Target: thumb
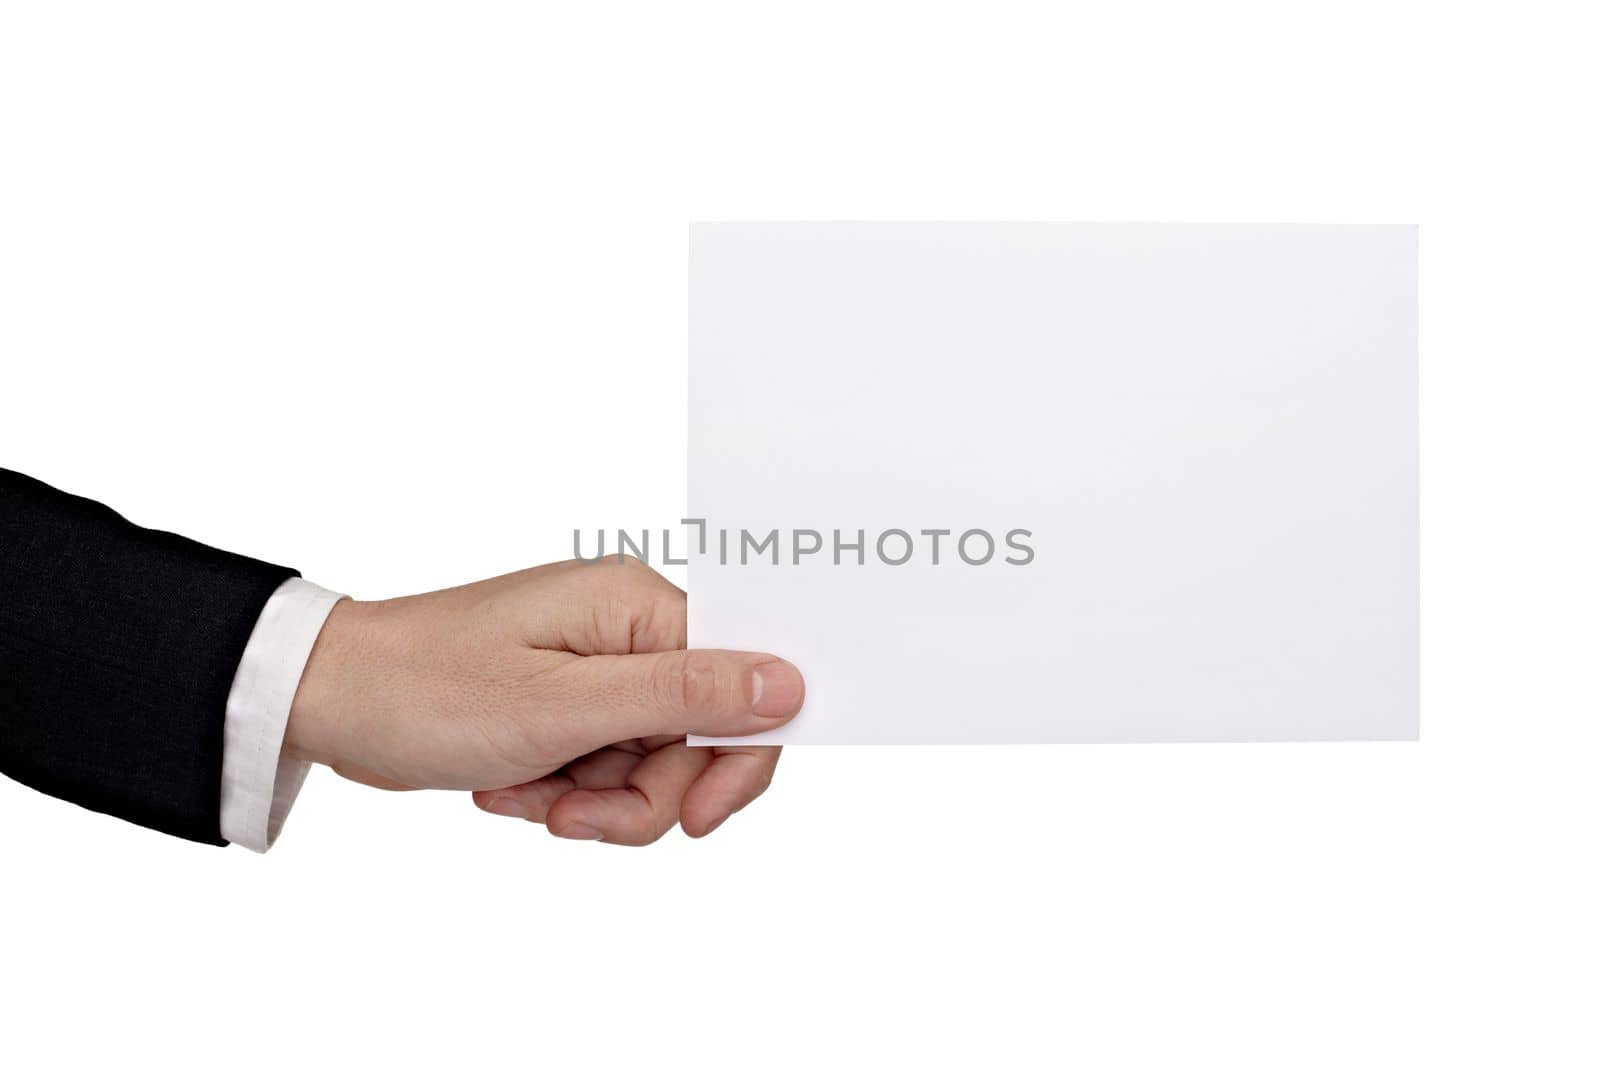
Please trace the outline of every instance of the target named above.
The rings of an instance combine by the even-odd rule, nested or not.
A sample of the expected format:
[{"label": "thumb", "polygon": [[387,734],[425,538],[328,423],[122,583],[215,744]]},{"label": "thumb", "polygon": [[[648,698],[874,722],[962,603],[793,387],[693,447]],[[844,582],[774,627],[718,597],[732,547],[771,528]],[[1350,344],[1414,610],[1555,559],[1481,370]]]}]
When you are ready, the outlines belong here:
[{"label": "thumb", "polygon": [[570,718],[584,726],[597,745],[656,735],[693,733],[718,737],[747,735],[772,729],[794,718],[804,700],[804,681],[791,663],[770,654],[699,649],[657,653],[581,656],[563,668]]}]

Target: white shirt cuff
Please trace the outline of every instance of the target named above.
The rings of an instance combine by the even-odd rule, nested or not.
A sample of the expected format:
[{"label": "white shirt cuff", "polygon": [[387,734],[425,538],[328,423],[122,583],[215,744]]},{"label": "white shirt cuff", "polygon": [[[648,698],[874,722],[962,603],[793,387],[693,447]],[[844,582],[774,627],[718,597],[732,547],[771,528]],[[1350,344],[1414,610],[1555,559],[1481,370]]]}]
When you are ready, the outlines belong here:
[{"label": "white shirt cuff", "polygon": [[257,852],[265,852],[275,841],[311,766],[283,755],[282,748],[289,714],[303,671],[330,610],[343,596],[296,577],[280,585],[264,606],[237,668],[226,705],[221,796],[220,832],[224,839]]}]

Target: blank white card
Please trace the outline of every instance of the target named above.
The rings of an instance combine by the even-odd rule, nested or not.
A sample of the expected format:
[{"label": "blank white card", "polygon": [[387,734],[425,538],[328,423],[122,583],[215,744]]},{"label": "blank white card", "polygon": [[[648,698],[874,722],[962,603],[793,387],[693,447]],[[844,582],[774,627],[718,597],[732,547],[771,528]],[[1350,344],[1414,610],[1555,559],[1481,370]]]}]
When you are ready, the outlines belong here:
[{"label": "blank white card", "polygon": [[695,520],[690,567],[690,645],[771,651],[794,661],[807,677],[807,706],[793,723],[751,741],[766,743],[932,743],[1414,739],[1418,728],[1418,497],[1415,228],[1391,226],[866,223],[695,224],[690,233],[690,514]]}]

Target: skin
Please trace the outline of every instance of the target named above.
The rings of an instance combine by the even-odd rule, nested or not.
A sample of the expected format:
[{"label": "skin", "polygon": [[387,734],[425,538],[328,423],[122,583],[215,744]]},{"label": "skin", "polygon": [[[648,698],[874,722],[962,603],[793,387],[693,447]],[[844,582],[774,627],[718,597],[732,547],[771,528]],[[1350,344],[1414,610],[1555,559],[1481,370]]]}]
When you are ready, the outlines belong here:
[{"label": "skin", "polygon": [[334,607],[311,655],[291,710],[284,746],[290,756],[331,766],[345,777],[380,788],[470,790],[480,809],[544,824],[557,837],[634,845],[653,843],[679,822],[690,837],[704,836],[767,789],[780,752],[778,747],[688,747],[684,735],[745,736],[779,726],[800,711],[804,682],[792,664],[765,653],[686,649],[685,594],[642,563],[609,558],[593,563],[568,561],[423,595],[373,602],[342,601]]}]

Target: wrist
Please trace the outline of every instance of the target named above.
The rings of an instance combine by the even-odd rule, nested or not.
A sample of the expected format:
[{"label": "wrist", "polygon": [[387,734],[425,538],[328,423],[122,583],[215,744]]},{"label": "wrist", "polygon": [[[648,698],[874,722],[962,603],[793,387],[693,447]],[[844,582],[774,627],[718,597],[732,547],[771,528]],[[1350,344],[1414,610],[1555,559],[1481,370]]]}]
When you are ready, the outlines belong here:
[{"label": "wrist", "polygon": [[353,694],[359,685],[360,662],[365,642],[369,640],[370,608],[374,605],[343,598],[332,607],[312,650],[294,696],[284,736],[283,751],[286,756],[308,762],[331,764],[342,755],[341,738],[349,729],[356,712]]}]

